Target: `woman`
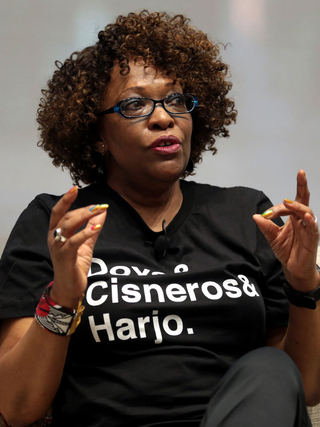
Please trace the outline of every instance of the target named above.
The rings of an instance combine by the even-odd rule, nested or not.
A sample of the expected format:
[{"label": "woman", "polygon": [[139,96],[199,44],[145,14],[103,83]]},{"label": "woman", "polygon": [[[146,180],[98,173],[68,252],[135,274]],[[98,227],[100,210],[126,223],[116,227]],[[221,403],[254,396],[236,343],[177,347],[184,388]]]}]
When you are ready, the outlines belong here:
[{"label": "woman", "polygon": [[[10,237],[2,258],[1,283],[0,411],[11,425],[25,425],[41,417],[52,403],[54,426],[164,426],[193,425],[224,426],[282,425],[295,426],[311,425],[306,413],[300,375],[285,351],[300,369],[308,405],[318,403],[319,355],[319,310],[295,306],[316,304],[317,295],[303,295],[320,287],[320,279],[315,263],[319,232],[315,217],[308,205],[309,197],[305,172],[299,171],[297,198],[275,206],[260,192],[239,187],[224,189],[179,180],[190,173],[206,148],[214,152],[215,137],[228,135],[227,127],[236,117],[233,102],[226,97],[232,85],[225,80],[228,68],[220,60],[218,48],[201,32],[189,26],[187,18],[144,12],[120,18],[100,32],[97,44],[73,55],[58,67],[43,94],[38,117],[41,133],[41,145],[53,159],[53,163],[68,168],[76,184],[91,184],[80,191],[76,185],[61,198],[45,194],[37,197],[21,216]],[[282,289],[285,279],[290,306]],[[289,215],[285,226],[277,217]]]}]

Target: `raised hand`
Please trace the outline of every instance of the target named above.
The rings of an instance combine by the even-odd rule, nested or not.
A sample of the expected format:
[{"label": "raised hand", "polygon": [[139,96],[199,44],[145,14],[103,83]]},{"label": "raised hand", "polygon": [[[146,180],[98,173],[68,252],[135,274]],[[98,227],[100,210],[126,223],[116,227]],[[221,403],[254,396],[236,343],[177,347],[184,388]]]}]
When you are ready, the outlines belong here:
[{"label": "raised hand", "polygon": [[[79,299],[86,288],[87,284],[87,275],[90,269],[94,246],[97,240],[100,231],[105,221],[107,205],[93,205],[71,211],[69,211],[71,205],[76,199],[78,192],[78,188],[74,187],[59,200],[52,210],[48,236],[48,243],[54,270],[54,284],[50,293],[51,298],[57,303],[63,306],[73,308],[77,307]],[[65,239],[65,241],[55,239],[56,229],[60,229],[60,233]],[[78,231],[83,225],[84,228]]]},{"label": "raised hand", "polygon": [[[284,272],[289,283],[297,290],[304,292],[308,292],[320,286],[320,276],[316,268],[316,261],[319,238],[319,230],[316,217],[309,207],[309,200],[310,194],[308,188],[306,175],[304,171],[300,170],[297,176],[297,192],[295,202],[285,198],[282,204],[271,207],[261,215],[254,215],[253,217],[259,228],[266,238],[276,256],[282,264]],[[281,228],[269,220],[280,216],[289,216],[285,224]]]}]

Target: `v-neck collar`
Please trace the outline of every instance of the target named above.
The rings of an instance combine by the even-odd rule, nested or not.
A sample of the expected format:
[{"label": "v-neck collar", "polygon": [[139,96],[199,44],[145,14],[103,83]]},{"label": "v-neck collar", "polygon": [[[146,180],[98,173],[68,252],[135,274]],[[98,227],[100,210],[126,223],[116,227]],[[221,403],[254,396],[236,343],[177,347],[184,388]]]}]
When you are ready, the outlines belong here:
[{"label": "v-neck collar", "polygon": [[[99,192],[107,193],[109,197],[115,201],[121,209],[123,215],[129,217],[135,221],[137,226],[142,230],[145,235],[147,240],[154,243],[158,237],[164,233],[163,231],[157,232],[153,231],[146,223],[137,211],[121,196],[114,190],[106,184],[95,184],[98,186]],[[183,180],[180,180],[180,186],[183,196],[183,200],[180,209],[170,223],[166,226],[167,236],[171,238],[184,222],[192,207],[194,202],[194,194],[192,186],[187,182]]]}]

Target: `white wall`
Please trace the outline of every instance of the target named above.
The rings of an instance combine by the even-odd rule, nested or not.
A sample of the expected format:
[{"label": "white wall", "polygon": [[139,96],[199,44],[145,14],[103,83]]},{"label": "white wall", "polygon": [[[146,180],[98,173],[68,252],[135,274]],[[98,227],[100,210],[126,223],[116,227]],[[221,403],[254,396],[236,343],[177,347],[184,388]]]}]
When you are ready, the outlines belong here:
[{"label": "white wall", "polygon": [[207,155],[196,176],[196,180],[223,186],[242,185],[263,189],[276,204],[285,197],[295,198],[295,173],[301,168],[305,169],[309,178],[312,195],[311,204],[316,214],[320,214],[319,179],[320,58],[319,51],[320,29],[320,0],[164,0],[139,0],[131,1],[117,0],[0,0],[0,58],[1,62],[0,109],[0,183],[1,208],[0,213],[0,252],[19,214],[35,195],[42,192],[61,194],[71,187],[70,175],[54,168],[46,154],[35,145],[38,140],[35,117],[41,89],[54,70],[54,61],[58,59],[62,61],[72,52],[95,42],[96,33],[119,14],[125,14],[134,9],[164,10],[185,14],[192,19],[192,23],[216,40],[230,45],[222,56],[231,67],[234,85],[232,95],[239,111],[238,123],[231,127],[231,138],[218,142],[219,153],[214,157]]}]

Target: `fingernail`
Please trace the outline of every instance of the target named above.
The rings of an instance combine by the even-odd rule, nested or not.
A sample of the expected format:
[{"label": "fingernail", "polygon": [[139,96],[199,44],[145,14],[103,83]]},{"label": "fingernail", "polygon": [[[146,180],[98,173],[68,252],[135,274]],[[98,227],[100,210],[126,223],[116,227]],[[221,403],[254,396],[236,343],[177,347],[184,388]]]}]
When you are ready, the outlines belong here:
[{"label": "fingernail", "polygon": [[270,209],[268,210],[267,210],[260,215],[265,218],[266,218],[272,215],[273,213],[274,212]]},{"label": "fingernail", "polygon": [[287,203],[292,204],[293,204],[293,201],[289,199],[286,198],[284,199]]},{"label": "fingernail", "polygon": [[71,188],[68,192],[68,193],[72,194],[71,193],[75,192],[78,188],[78,186],[75,186]]},{"label": "fingernail", "polygon": [[97,225],[91,227],[92,232],[93,231],[101,228],[101,224],[97,224]]},{"label": "fingernail", "polygon": [[89,209],[92,212],[96,212],[98,210],[104,210],[108,209],[109,205],[107,204],[103,204],[99,205],[100,204],[96,205]]},{"label": "fingernail", "polygon": [[100,210],[105,210],[109,208],[109,205],[107,204],[101,204],[100,206]]}]

